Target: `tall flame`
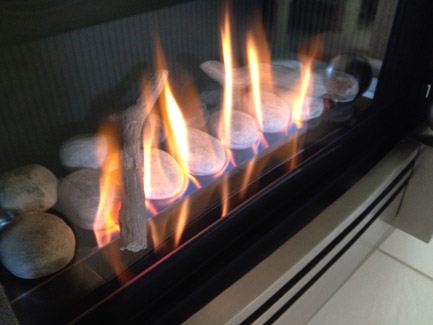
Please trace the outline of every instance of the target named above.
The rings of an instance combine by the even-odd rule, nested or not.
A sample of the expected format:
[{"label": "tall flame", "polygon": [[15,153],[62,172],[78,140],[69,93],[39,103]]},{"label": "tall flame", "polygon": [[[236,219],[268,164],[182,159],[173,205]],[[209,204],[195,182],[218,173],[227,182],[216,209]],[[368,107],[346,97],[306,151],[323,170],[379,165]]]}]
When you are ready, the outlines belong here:
[{"label": "tall flame", "polygon": [[300,83],[295,97],[293,101],[293,106],[292,117],[298,128],[302,127],[302,118],[303,114],[308,113],[309,108],[308,103],[305,106],[307,97],[312,93],[311,86],[310,87],[312,74],[311,70],[313,62],[312,58],[303,64],[301,68]]},{"label": "tall flame", "polygon": [[[313,93],[314,81],[313,69],[314,65],[314,60],[321,54],[322,46],[321,38],[315,38],[308,46],[299,48],[299,55],[301,63],[300,75],[300,79],[294,93],[294,97],[292,97],[292,118],[296,125],[297,129],[301,128],[303,124],[303,116],[309,114],[311,101],[310,97]],[[295,155],[289,164],[289,169],[292,170],[298,166],[299,160],[299,156],[296,154],[302,145],[300,137],[295,137],[291,143],[291,154],[295,154]]]},{"label": "tall flame", "polygon": [[[150,219],[148,223],[151,237],[151,238],[155,251],[159,252],[163,252],[169,249],[176,248],[180,245],[181,241],[188,219],[190,208],[190,200],[188,196],[181,204],[179,211],[176,215],[171,215],[169,219],[166,215],[162,220]],[[172,241],[168,241],[169,235],[173,234],[172,235]]]},{"label": "tall flame", "polygon": [[[166,139],[168,150],[180,166],[185,180],[185,189],[190,179],[195,184],[196,180],[189,174],[189,158],[190,153],[187,123],[178,100],[175,96],[173,89],[169,81],[166,79],[160,98],[160,108],[166,135]],[[156,251],[160,251],[176,247],[180,244],[183,233],[187,223],[190,207],[189,202],[189,198],[185,198],[181,204],[177,214],[169,218],[165,217],[159,220],[153,218],[148,221],[151,238]],[[159,70],[166,70],[167,66],[159,40],[156,45],[156,65]],[[150,157],[150,153],[152,146],[152,134],[144,142],[145,162],[147,157]],[[152,175],[152,171],[150,167],[145,164],[145,186],[150,187],[150,181],[146,179],[146,174],[151,179]],[[145,204],[151,210],[154,215],[157,212],[150,201]],[[172,235],[173,241],[167,244],[167,239]],[[149,132],[154,134],[154,127],[150,127]]]},{"label": "tall flame", "polygon": [[308,115],[310,108],[310,103],[309,99],[313,92],[313,85],[314,87],[313,72],[314,60],[321,54],[322,46],[322,42],[320,38],[314,38],[309,46],[300,47],[299,51],[299,55],[301,63],[300,75],[300,79],[295,90],[295,95],[292,102],[292,117],[298,128],[302,127],[302,119],[303,115]]},{"label": "tall flame", "polygon": [[261,130],[263,126],[262,90],[274,92],[274,85],[272,73],[272,63],[271,56],[262,20],[258,12],[255,12],[253,19],[246,36],[246,50],[251,92],[253,107],[254,105],[254,113]]},{"label": "tall flame", "polygon": [[[226,0],[224,3],[223,15],[223,19],[220,32],[222,51],[222,59],[224,66],[224,84],[223,97],[222,118],[220,118],[219,131],[219,137],[223,145],[229,147],[231,139],[232,118],[234,89],[233,84],[233,75],[234,61],[232,45],[231,14],[231,8]],[[229,211],[229,180],[226,173],[222,178],[221,196],[222,206],[221,217],[225,217]],[[231,150],[227,148],[227,156],[233,159]],[[236,162],[232,159],[233,166],[236,166]]]},{"label": "tall flame", "polygon": [[146,196],[151,196],[153,191],[152,186],[152,180],[153,174],[152,169],[151,154],[157,132],[158,132],[156,122],[157,124],[155,115],[151,114],[148,118],[147,124],[149,128],[145,128],[143,134],[143,151],[144,155],[143,164],[143,180],[144,192]]},{"label": "tall flame", "polygon": [[260,74],[259,63],[258,55],[256,45],[253,37],[251,33],[247,33],[247,50],[248,64],[250,79],[253,100],[253,104],[256,118],[261,130],[263,127],[262,99],[260,83],[261,78]]},{"label": "tall flame", "polygon": [[[98,247],[102,247],[108,244],[112,239],[113,235],[118,234],[120,229],[119,228],[118,217],[121,204],[122,178],[121,167],[120,146],[118,140],[118,132],[116,123],[108,121],[102,124],[99,133],[102,140],[98,141],[97,146],[107,145],[107,153],[106,157],[102,163],[100,181],[100,192],[99,203],[94,223],[95,227],[95,235]],[[100,224],[104,225],[103,229],[98,229]]]},{"label": "tall flame", "polygon": [[221,29],[222,58],[223,58],[225,76],[224,77],[223,109],[223,115],[221,119],[219,129],[221,142],[226,145],[230,144],[231,125],[233,105],[233,70],[234,66],[232,48],[231,25],[231,19],[230,8],[226,2],[224,9],[223,23]]},{"label": "tall flame", "polygon": [[189,197],[187,197],[182,203],[182,205],[179,212],[177,216],[176,226],[174,236],[174,246],[177,247],[180,245],[181,239],[186,226],[189,212]]},{"label": "tall flame", "polygon": [[[250,85],[250,94],[252,101],[253,113],[261,130],[263,130],[263,120],[264,116],[262,104],[263,100],[263,93],[268,92],[275,93],[272,71],[272,63],[271,56],[262,20],[259,13],[255,12],[252,20],[246,35],[246,52]],[[263,166],[257,166],[257,162],[258,146],[262,143],[265,147],[269,146],[262,132],[260,135],[260,143],[253,145],[252,150],[255,155],[248,163],[244,171],[240,194],[243,198],[246,194],[249,183],[253,176],[261,172]]]},{"label": "tall flame", "polygon": [[[167,142],[171,155],[176,159],[185,175],[185,179],[188,179],[189,170],[188,166],[189,156],[188,129],[183,113],[174,95],[170,82],[167,80],[164,85],[161,95],[161,108],[163,120],[167,134]],[[158,70],[167,69],[167,66],[161,45],[157,42],[156,50],[157,54],[156,58]]]}]

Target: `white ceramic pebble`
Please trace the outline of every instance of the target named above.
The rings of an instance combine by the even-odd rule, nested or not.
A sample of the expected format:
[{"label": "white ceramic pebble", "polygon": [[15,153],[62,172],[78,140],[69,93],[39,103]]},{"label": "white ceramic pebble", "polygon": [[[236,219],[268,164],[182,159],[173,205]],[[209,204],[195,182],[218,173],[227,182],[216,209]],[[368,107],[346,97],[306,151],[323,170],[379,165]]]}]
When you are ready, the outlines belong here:
[{"label": "white ceramic pebble", "polygon": [[[303,121],[305,121],[320,117],[324,111],[324,102],[322,98],[315,98],[310,96],[306,96],[303,101],[302,115],[301,117]],[[292,112],[296,105],[295,101],[296,93],[290,91],[286,92],[280,92],[279,94],[282,99],[290,104],[292,108]],[[292,114],[292,118],[294,117]]]},{"label": "white ceramic pebble", "polygon": [[346,102],[351,101],[355,98],[358,93],[359,89],[359,84],[357,79],[351,75],[344,72],[335,72],[330,76],[324,78],[324,84],[327,90],[327,97],[328,97],[337,102]]},{"label": "white ceramic pebble", "polygon": [[63,166],[69,169],[86,168],[100,168],[102,162],[106,157],[108,149],[108,144],[103,136],[88,134],[81,135],[78,135],[65,141],[61,146],[59,152],[60,161]]},{"label": "white ceramic pebble", "polygon": [[[274,133],[279,132],[286,129],[290,123],[291,113],[291,108],[289,102],[284,100],[278,96],[268,91],[261,91],[261,123],[258,124],[262,131],[266,133]],[[254,102],[252,92],[249,95],[249,109],[254,111]],[[259,122],[259,118],[257,115],[258,122]]]},{"label": "white ceramic pebble", "polygon": [[192,128],[188,128],[188,138],[189,150],[188,165],[189,171],[192,175],[199,176],[212,175],[222,170],[226,164],[227,160],[224,148],[218,139],[200,130]]},{"label": "white ceramic pebble", "polygon": [[246,149],[257,143],[259,136],[258,126],[256,120],[249,114],[239,111],[233,110],[231,116],[231,125],[227,134],[220,132],[220,123],[222,116],[222,111],[218,111],[212,114],[209,122],[210,128],[215,135],[221,139],[223,144],[232,149]]},{"label": "white ceramic pebble", "polygon": [[[224,81],[225,77],[224,67],[223,63],[218,61],[214,61],[210,60],[210,61],[203,62],[200,66],[201,68],[208,76],[222,85],[224,85]],[[233,68],[233,88],[244,88],[248,86],[249,80],[248,76],[245,72],[245,68]]]},{"label": "white ceramic pebble", "polygon": [[185,188],[186,183],[185,180],[185,175],[177,162],[171,155],[164,151],[155,148],[151,149],[149,158],[150,164],[150,175],[144,175],[145,181],[145,195],[147,199],[158,200],[168,199],[180,194]]},{"label": "white ceramic pebble", "polygon": [[102,218],[96,222],[95,221],[98,209],[100,194],[100,171],[93,169],[80,169],[68,175],[60,181],[58,191],[59,195],[58,206],[59,211],[63,213],[67,217],[69,221],[81,227],[81,228],[90,230],[97,229],[105,229],[105,223]]},{"label": "white ceramic pebble", "polygon": [[324,104],[323,99],[319,98],[307,97],[304,101],[304,108],[302,114],[302,119],[305,121],[320,117],[322,114],[324,110]]}]

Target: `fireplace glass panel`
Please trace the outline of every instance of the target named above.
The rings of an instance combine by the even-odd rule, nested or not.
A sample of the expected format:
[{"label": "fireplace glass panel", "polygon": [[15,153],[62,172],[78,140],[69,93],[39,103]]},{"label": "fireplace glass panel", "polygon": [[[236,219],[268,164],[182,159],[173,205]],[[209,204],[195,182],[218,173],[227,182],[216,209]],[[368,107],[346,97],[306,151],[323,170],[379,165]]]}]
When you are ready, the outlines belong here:
[{"label": "fireplace glass panel", "polygon": [[[99,300],[131,282],[137,274],[146,274],[209,228],[231,216],[232,212],[274,182],[294,172],[311,156],[366,118],[375,110],[374,99],[397,7],[398,1],[372,0],[328,1],[298,0],[250,1],[238,0],[227,3],[208,1],[181,1],[174,5],[44,37],[2,44],[0,52],[0,149],[0,171],[5,173],[23,165],[40,164],[49,169],[58,179],[57,201],[50,205],[47,212],[65,221],[75,237],[74,251],[67,256],[71,262],[51,272],[44,270],[37,277],[21,269],[33,266],[6,261],[8,254],[3,254],[0,280],[19,320],[23,322],[70,321],[89,308],[87,301]],[[146,197],[139,206],[144,207],[139,224],[146,225],[147,246],[131,251],[123,250],[125,238],[120,236],[119,215],[132,191],[125,183],[125,176],[129,171],[127,163],[133,157],[132,172]],[[131,142],[140,149],[138,156],[129,156],[122,115],[129,106],[148,111],[139,139]],[[13,221],[3,226],[0,235],[2,241],[31,212],[2,203],[2,220],[12,215]],[[148,92],[152,76],[163,70],[168,72],[168,79],[162,78],[154,96]]]}]

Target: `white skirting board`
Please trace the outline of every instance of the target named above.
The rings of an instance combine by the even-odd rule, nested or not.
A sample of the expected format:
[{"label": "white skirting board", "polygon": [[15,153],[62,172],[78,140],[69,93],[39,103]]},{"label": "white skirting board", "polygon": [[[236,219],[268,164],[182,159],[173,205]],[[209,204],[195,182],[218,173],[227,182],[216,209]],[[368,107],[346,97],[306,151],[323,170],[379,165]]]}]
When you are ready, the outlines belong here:
[{"label": "white skirting board", "polygon": [[393,224],[397,228],[427,243],[432,239],[433,233],[433,148],[428,146],[423,146],[414,168],[414,172],[409,184],[399,213]]},{"label": "white skirting board", "polygon": [[[381,241],[390,229],[390,221],[394,218],[404,192],[404,187],[412,172],[411,168],[406,168],[417,156],[420,147],[415,141],[405,140],[398,145],[351,188],[310,223],[259,264],[187,320],[185,324],[238,324],[244,321],[262,324],[269,321],[284,324],[303,324],[309,320],[343,283]],[[298,280],[292,282],[296,274]]]}]

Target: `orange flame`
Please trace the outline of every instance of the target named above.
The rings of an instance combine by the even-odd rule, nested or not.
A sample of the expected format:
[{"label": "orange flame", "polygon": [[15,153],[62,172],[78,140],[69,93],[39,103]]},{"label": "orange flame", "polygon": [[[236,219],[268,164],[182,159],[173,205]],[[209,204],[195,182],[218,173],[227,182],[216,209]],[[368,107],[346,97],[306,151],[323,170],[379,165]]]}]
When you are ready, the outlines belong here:
[{"label": "orange flame", "polygon": [[252,102],[254,110],[254,114],[261,129],[263,129],[263,125],[262,90],[274,92],[274,84],[272,74],[272,63],[271,56],[263,24],[259,14],[255,12],[255,14],[246,36],[246,50],[251,92]]},{"label": "orange flame", "polygon": [[[232,45],[231,16],[231,9],[227,1],[224,4],[222,25],[220,31],[222,51],[222,59],[224,66],[224,82],[222,116],[219,123],[219,137],[223,145],[224,145],[228,148],[230,147],[232,121],[233,103],[234,88],[233,85],[233,75],[234,61]],[[225,217],[229,211],[229,180],[226,173],[223,177],[221,185],[221,198],[222,204],[221,217]],[[236,163],[230,149],[228,149],[227,153],[228,158],[235,167]]]},{"label": "orange flame", "polygon": [[322,44],[320,38],[315,38],[309,48],[304,47],[300,49],[300,62],[301,60],[300,79],[298,84],[295,89],[294,96],[292,103],[292,117],[298,128],[302,127],[303,121],[303,115],[308,115],[311,102],[307,99],[313,94],[313,72],[314,60],[321,54]]},{"label": "orange flame", "polygon": [[[187,124],[181,109],[173,93],[170,82],[167,80],[164,85],[161,95],[161,108],[163,120],[167,134],[167,142],[170,154],[175,158],[181,167],[186,179],[188,179],[189,169],[188,167],[189,153],[188,133]],[[156,51],[157,69],[163,70],[167,68],[167,66],[161,45],[157,41]]]},{"label": "orange flame", "polygon": [[152,195],[152,179],[153,175],[152,171],[151,154],[156,132],[157,132],[156,128],[156,124],[154,115],[150,115],[148,118],[148,123],[149,127],[143,131],[143,150],[144,154],[143,165],[144,163],[143,170],[143,181],[144,191],[145,195],[150,196]]},{"label": "orange flame", "polygon": [[145,202],[145,206],[148,211],[150,211],[150,214],[151,212],[152,216],[154,216],[158,214],[158,209],[153,205],[151,201],[147,200]]},{"label": "orange flame", "polygon": [[221,193],[222,201],[221,214],[221,218],[223,218],[228,214],[229,210],[229,189],[230,191],[229,184],[229,177],[228,179],[229,174],[224,174],[223,177],[221,185]]},{"label": "orange flame", "polygon": [[234,63],[232,49],[231,26],[231,17],[230,8],[226,2],[224,9],[224,15],[223,22],[220,33],[221,33],[222,55],[224,66],[224,70],[225,74],[224,79],[223,106],[223,115],[220,121],[219,130],[219,137],[224,145],[229,146],[231,134],[231,125],[233,105],[233,73]]},{"label": "orange flame", "polygon": [[[100,194],[99,203],[94,223],[95,235],[98,247],[102,247],[108,244],[112,239],[114,235],[120,232],[118,218],[121,202],[122,180],[121,167],[120,146],[118,140],[118,132],[117,127],[114,122],[106,122],[101,125],[99,133],[107,146],[107,155],[102,164],[100,180]],[[97,147],[105,145],[98,140]],[[99,229],[100,225],[104,225],[103,229]]]},{"label": "orange flame", "polygon": [[186,226],[188,217],[189,209],[189,197],[187,197],[182,203],[182,205],[178,214],[174,236],[174,247],[178,247],[181,241],[182,236]]},{"label": "orange flame", "polygon": [[259,62],[257,50],[254,40],[250,32],[247,35],[247,51],[248,63],[250,78],[252,93],[254,110],[257,121],[261,129],[263,129],[262,99],[260,83],[261,76],[260,75]]},{"label": "orange flame", "polygon": [[246,168],[244,172],[244,176],[242,182],[240,195],[242,196],[240,197],[245,197],[246,194],[248,189],[249,182],[253,174],[254,169],[256,162],[258,156],[255,155],[247,164]]},{"label": "orange flame", "polygon": [[[183,233],[187,224],[190,208],[190,202],[188,196],[181,204],[177,214],[169,217],[165,215],[165,218],[161,220],[151,219],[148,223],[152,241],[155,251],[160,252],[176,248],[180,245]],[[169,242],[168,239],[171,234],[172,236],[172,241]]]},{"label": "orange flame", "polygon": [[[166,139],[168,150],[178,163],[184,176],[184,190],[187,186],[190,180],[197,187],[201,187],[200,183],[193,176],[189,174],[189,165],[190,153],[187,122],[178,100],[175,96],[173,89],[168,79],[164,85],[160,99],[160,108],[167,139]],[[181,204],[178,214],[170,218],[164,217],[160,220],[154,219],[148,220],[149,228],[154,249],[158,251],[175,248],[179,245],[187,223],[190,206],[189,202],[189,198],[185,198]],[[156,65],[158,69],[165,70],[167,66],[161,45],[158,40],[156,47]],[[145,158],[150,156],[150,151],[153,144],[151,133],[144,142]],[[146,180],[147,176],[150,180],[152,176],[152,169],[145,166],[145,187],[145,191],[151,191],[150,184]],[[154,205],[150,202],[146,202],[146,205],[154,215],[158,212]],[[173,240],[169,248],[167,240],[172,235]],[[185,101],[192,100],[190,97],[186,96]],[[153,132],[152,128],[149,128],[149,132]]]},{"label": "orange flame", "polygon": [[295,123],[298,128],[302,127],[302,118],[303,114],[308,114],[309,108],[308,103],[306,103],[306,99],[312,91],[310,86],[311,80],[311,74],[312,76],[311,68],[313,61],[309,60],[304,64],[301,69],[301,79],[298,92],[293,100],[293,107],[292,116]]},{"label": "orange flame", "polygon": [[154,219],[153,218],[148,221],[149,230],[153,246],[153,248],[156,252],[160,252],[164,250],[165,248],[164,242],[165,242],[166,237],[169,232],[168,225],[169,227],[169,220],[170,219],[166,218],[158,222]]},{"label": "orange flame", "polygon": [[[260,129],[263,130],[263,118],[264,114],[262,105],[263,95],[263,91],[274,93],[274,83],[272,73],[272,61],[267,39],[266,40],[265,30],[260,15],[256,12],[251,23],[248,31],[246,35],[246,51],[249,77],[250,81],[250,93],[252,105],[254,110],[253,115],[255,116]],[[242,198],[246,195],[249,182],[253,176],[261,172],[261,168],[256,167],[257,159],[256,155],[248,163],[244,172],[242,182],[240,194]],[[269,145],[262,131],[260,134],[260,141],[251,148],[254,154],[258,155],[258,149],[261,142],[266,149]]]},{"label": "orange flame", "polygon": [[[321,38],[315,38],[309,47],[300,48],[300,52],[299,55],[301,63],[300,79],[298,84],[295,88],[294,96],[292,98],[292,118],[299,130],[303,124],[303,116],[308,115],[310,110],[310,104],[313,102],[309,99],[313,92],[313,72],[314,60],[321,54],[322,46]],[[299,162],[299,157],[297,153],[299,149],[302,145],[300,137],[295,137],[291,143],[291,154],[297,155],[292,158],[289,164],[289,169],[292,170],[298,166]]]}]

